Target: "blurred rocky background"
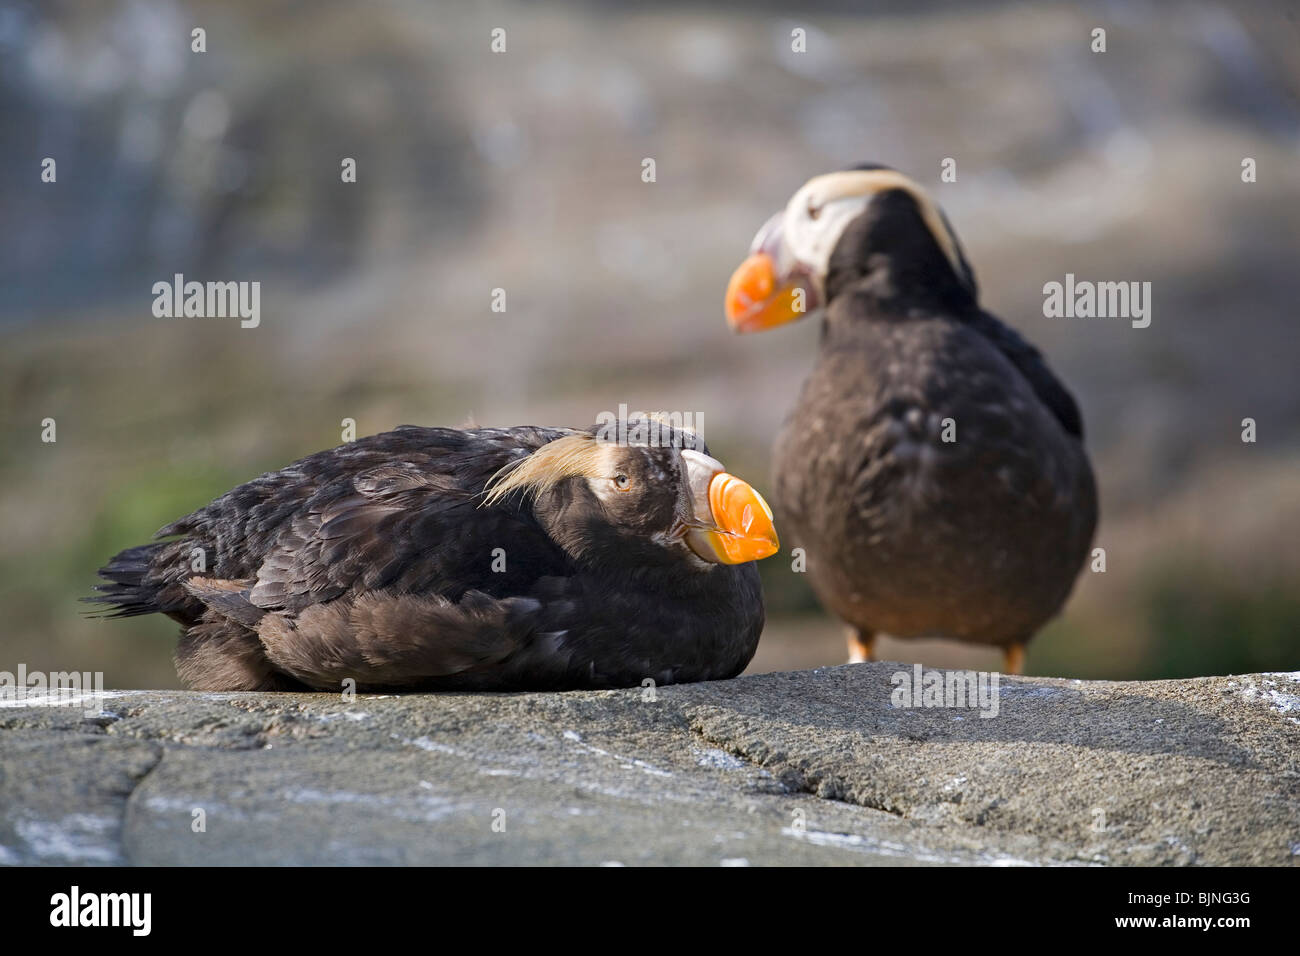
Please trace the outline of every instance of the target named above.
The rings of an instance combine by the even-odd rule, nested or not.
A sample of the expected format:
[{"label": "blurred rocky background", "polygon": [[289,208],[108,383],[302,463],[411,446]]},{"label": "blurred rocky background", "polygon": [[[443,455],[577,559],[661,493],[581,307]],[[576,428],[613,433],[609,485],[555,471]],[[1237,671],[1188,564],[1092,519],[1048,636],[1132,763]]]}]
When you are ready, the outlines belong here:
[{"label": "blurred rocky background", "polygon": [[[810,175],[864,159],[889,162],[933,190],[965,243],[988,305],[1040,345],[1081,402],[1101,487],[1106,573],[1085,573],[1065,613],[1031,645],[1030,672],[1075,677],[1169,677],[1297,668],[1300,624],[1300,13],[1294,3],[835,3],[734,5],[669,3],[635,14],[616,3],[224,2],[6,2],[0,14],[0,669],[104,670],[108,686],[178,686],[169,660],[176,628],[169,620],[87,621],[79,604],[104,559],[243,480],[340,441],[344,417],[366,434],[401,424],[583,424],[620,405],[701,413],[710,447],[734,470],[766,489],[769,444],[815,354],[816,322],[740,340],[721,317],[722,289],[757,227]],[[786,561],[764,562],[770,623],[753,670],[841,663],[842,637]],[[154,319],[151,286],[180,272],[190,279],[261,281],[261,327],[243,330],[234,319]],[[1151,281],[1153,323],[1043,318],[1042,285],[1070,272],[1082,279]],[[996,667],[997,655],[936,642],[884,646],[887,657],[961,666]],[[340,182],[342,158],[357,159],[358,182]],[[957,159],[957,182],[939,182],[944,157]],[[43,158],[57,159],[57,183],[40,182]],[[1107,29],[1107,53],[1090,51],[1093,28]],[[1258,421],[1258,442],[1240,441],[1244,417]],[[41,443],[42,419],[57,420],[57,443]],[[507,312],[490,311],[491,289],[507,290]],[[1258,182],[1242,183],[1242,158],[1257,161]],[[506,53],[488,49],[494,27],[506,29]],[[807,30],[807,53],[791,52],[793,29]],[[207,53],[191,52],[193,28],[205,28]],[[655,159],[657,182],[641,181],[645,157]]]}]

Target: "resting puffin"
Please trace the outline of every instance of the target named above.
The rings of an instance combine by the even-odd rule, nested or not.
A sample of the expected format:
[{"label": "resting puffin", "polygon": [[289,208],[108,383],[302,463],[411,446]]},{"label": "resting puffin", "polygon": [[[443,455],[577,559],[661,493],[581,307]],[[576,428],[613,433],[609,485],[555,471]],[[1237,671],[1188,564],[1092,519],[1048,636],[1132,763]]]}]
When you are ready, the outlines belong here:
[{"label": "resting puffin", "polygon": [[739,332],[762,331],[818,310],[824,313],[819,356],[774,447],[774,505],[787,536],[806,551],[807,573],[823,605],[848,624],[850,661],[870,660],[877,633],[899,637],[938,636],[1004,648],[1006,672],[1022,673],[1025,643],[1061,608],[1087,555],[1097,519],[1097,498],[1078,406],[1035,348],[979,304],[974,275],[945,216],[916,183],[887,166],[867,165],[812,178],[757,232],[749,257],[731,277],[724,306],[730,325]]},{"label": "resting puffin", "polygon": [[113,617],[163,612],[185,628],[175,657],[178,674],[190,688],[206,690],[340,690],[350,678],[358,689],[563,689],[624,687],[733,677],[750,662],[763,625],[764,611],[755,560],[774,554],[779,545],[766,503],[748,484],[727,473],[690,432],[642,419],[627,421],[614,440],[609,426],[582,430],[536,427],[452,429],[406,426],[327,450],[245,483],[156,534],[172,540],[125,549],[98,573],[109,582],[88,600],[114,605]]}]

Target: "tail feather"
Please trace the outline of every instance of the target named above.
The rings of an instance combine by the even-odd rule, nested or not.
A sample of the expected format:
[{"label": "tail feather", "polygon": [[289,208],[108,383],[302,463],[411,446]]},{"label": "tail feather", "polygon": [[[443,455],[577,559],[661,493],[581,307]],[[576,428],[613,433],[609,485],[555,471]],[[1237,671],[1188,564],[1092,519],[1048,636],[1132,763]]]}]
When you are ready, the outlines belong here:
[{"label": "tail feather", "polygon": [[168,543],[158,542],[125,549],[112,558],[109,563],[98,571],[98,576],[109,583],[93,586],[97,594],[83,598],[83,602],[110,605],[110,608],[95,616],[110,617],[129,617],[170,610],[160,601],[162,582],[151,582],[150,575],[155,560]]}]

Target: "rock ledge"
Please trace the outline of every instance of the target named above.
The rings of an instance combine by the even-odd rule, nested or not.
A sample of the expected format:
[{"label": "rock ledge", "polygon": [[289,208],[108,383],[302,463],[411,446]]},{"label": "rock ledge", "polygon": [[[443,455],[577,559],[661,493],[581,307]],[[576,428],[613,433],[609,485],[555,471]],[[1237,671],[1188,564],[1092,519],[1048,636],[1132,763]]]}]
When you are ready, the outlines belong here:
[{"label": "rock ledge", "polygon": [[893,708],[891,677],[909,666],[878,662],[657,689],[553,694],[362,695],[347,703],[339,695],[109,691],[102,714],[87,716],[80,707],[0,700],[0,864],[900,864],[1299,864],[1300,860],[1300,673],[1129,683],[1003,677],[995,717],[983,718],[975,708]]}]

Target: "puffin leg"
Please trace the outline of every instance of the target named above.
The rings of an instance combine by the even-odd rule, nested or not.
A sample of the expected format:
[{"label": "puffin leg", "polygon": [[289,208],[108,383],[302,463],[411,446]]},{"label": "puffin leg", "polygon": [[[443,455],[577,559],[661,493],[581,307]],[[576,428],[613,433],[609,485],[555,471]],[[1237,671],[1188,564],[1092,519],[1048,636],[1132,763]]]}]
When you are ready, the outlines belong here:
[{"label": "puffin leg", "polygon": [[875,632],[865,631],[855,627],[849,627],[846,634],[847,640],[848,663],[860,663],[874,660],[874,645],[876,637]]},{"label": "puffin leg", "polygon": [[1004,674],[1019,676],[1023,674],[1025,659],[1025,645],[1021,643],[1014,643],[1006,647],[1004,651],[1004,665],[1003,670]]}]

